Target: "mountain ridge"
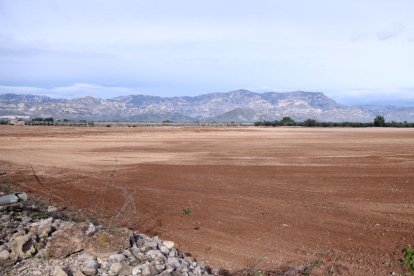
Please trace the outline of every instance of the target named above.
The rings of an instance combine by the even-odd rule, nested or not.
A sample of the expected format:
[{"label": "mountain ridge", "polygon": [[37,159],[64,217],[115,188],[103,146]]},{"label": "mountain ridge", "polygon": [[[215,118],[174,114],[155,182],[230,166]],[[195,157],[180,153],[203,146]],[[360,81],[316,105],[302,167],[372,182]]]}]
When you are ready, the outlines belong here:
[{"label": "mountain ridge", "polygon": [[206,121],[229,122],[252,122],[260,120],[278,120],[285,116],[289,116],[299,121],[311,118],[320,121],[331,121],[335,122],[346,121],[365,122],[372,121],[376,115],[384,115],[388,121],[414,121],[414,107],[376,106],[348,106],[339,104],[321,92],[296,91],[290,92],[270,92],[258,93],[243,89],[233,91],[202,94],[197,96],[183,96],[167,97],[144,95],[140,94],[114,97],[109,99],[105,99],[89,96],[71,99],[56,99],[41,95],[19,94],[0,94],[0,116],[54,117],[56,119],[112,120],[139,121],[161,121],[165,120],[178,121]]}]

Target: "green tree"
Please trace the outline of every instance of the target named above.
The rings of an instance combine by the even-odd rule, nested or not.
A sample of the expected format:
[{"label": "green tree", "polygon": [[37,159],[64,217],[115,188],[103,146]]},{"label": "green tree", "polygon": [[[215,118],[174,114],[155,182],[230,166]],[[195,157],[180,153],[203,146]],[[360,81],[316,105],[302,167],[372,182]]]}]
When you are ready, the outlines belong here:
[{"label": "green tree", "polygon": [[285,118],[284,116],[280,122],[282,125],[287,126],[295,125],[295,121],[291,118],[287,116],[285,116]]},{"label": "green tree", "polygon": [[304,121],[304,125],[308,127],[312,127],[316,126],[316,120],[312,119],[308,119]]},{"label": "green tree", "polygon": [[374,126],[377,127],[384,127],[385,125],[385,120],[383,116],[378,115],[378,116],[375,117],[374,122]]}]

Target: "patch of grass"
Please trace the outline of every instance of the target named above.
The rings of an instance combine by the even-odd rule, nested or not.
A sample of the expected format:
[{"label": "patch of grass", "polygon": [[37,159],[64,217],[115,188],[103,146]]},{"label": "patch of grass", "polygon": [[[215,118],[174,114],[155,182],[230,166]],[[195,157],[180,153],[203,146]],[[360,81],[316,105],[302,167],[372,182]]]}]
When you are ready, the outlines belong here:
[{"label": "patch of grass", "polygon": [[401,259],[402,266],[403,265],[404,265],[407,272],[411,273],[412,276],[414,276],[414,249],[410,247],[405,247],[402,251],[402,252],[404,255],[403,259]]},{"label": "patch of grass", "polygon": [[50,217],[49,213],[45,212],[34,212],[29,215],[32,219],[33,220],[38,220],[45,219]]},{"label": "patch of grass", "polygon": [[324,254],[320,254],[319,258],[313,261],[304,269],[303,274],[304,275],[311,275],[312,271],[316,268],[319,268],[322,264],[323,263],[322,259],[324,256]]},{"label": "patch of grass", "polygon": [[188,208],[184,208],[183,210],[183,214],[185,215],[189,215],[193,212]]}]

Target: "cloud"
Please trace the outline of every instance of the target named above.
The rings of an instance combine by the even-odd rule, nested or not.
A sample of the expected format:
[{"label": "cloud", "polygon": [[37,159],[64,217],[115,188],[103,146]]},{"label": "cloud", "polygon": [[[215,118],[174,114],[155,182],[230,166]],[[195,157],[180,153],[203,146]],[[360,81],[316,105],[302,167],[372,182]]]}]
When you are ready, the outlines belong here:
[{"label": "cloud", "polygon": [[333,92],[326,94],[341,103],[345,104],[354,105],[385,105],[408,106],[414,106],[414,87],[409,88],[389,89],[352,89]]},{"label": "cloud", "polygon": [[379,32],[376,34],[377,39],[380,41],[388,40],[399,36],[400,35],[406,30],[406,27],[402,25],[398,24],[398,25],[391,26],[387,29]]},{"label": "cloud", "polygon": [[350,40],[354,42],[366,40],[369,36],[368,33],[358,32],[352,34]]},{"label": "cloud", "polygon": [[53,98],[59,98],[70,99],[88,96],[92,96],[102,98],[110,98],[120,96],[135,94],[139,94],[140,90],[136,88],[102,86],[94,84],[84,83],[76,83],[69,86],[65,86],[49,88],[32,87],[16,86],[0,86],[0,94],[12,93],[15,94],[25,94],[44,95]]}]

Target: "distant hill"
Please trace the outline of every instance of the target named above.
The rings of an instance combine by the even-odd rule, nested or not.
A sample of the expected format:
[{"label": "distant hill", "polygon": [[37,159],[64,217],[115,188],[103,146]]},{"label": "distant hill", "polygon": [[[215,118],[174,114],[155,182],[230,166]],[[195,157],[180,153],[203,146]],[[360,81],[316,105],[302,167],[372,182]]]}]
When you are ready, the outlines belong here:
[{"label": "distant hill", "polygon": [[13,94],[6,94],[0,95],[0,116],[10,116],[53,117],[57,119],[111,120],[144,121],[158,122],[167,120],[176,121],[205,121],[228,122],[252,122],[262,120],[277,120],[285,116],[289,116],[298,121],[310,118],[320,121],[344,121],[365,122],[372,121],[376,115],[382,115],[389,121],[414,121],[414,107],[374,106],[345,106],[337,103],[322,93],[300,91],[280,93],[276,92],[256,93],[246,90],[237,90],[225,93],[211,93],[193,97],[161,97],[142,95],[123,96],[110,99],[103,99],[91,97],[78,98],[70,100],[60,99],[54,99],[44,96]]}]

